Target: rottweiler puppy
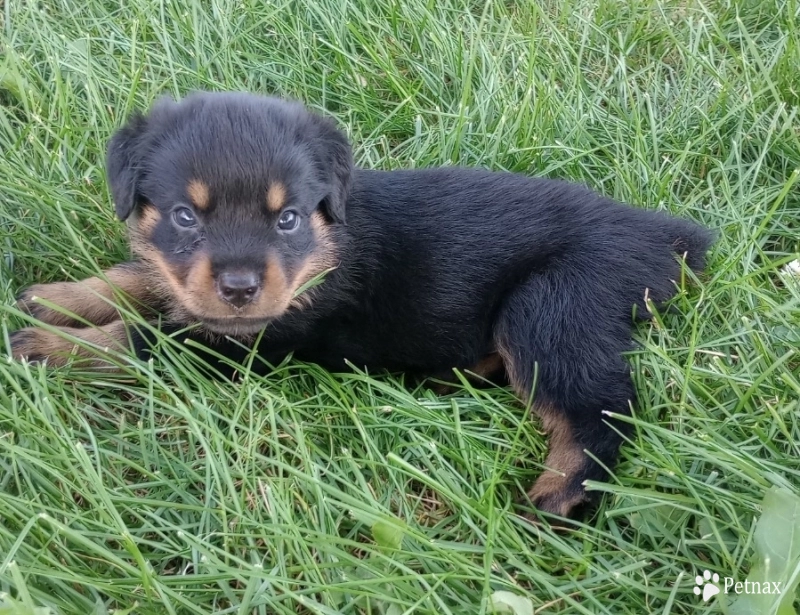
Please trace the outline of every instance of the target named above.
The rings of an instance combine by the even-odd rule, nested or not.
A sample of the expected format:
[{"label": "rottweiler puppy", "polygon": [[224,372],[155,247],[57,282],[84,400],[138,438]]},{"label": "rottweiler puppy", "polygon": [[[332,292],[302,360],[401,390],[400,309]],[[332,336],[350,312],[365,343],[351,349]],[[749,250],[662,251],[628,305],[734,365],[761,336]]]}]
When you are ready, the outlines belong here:
[{"label": "rottweiler puppy", "polygon": [[635,394],[624,352],[631,348],[633,321],[648,314],[648,299],[660,304],[674,295],[683,265],[700,272],[713,235],[693,222],[620,204],[573,183],[475,169],[453,168],[384,172],[354,168],[349,142],[331,121],[317,116],[298,103],[243,93],[194,93],[180,102],[162,98],[147,115],[136,115],[109,141],[107,172],[118,218],[128,221],[134,260],[109,269],[102,278],[32,286],[20,295],[19,305],[44,323],[63,328],[64,335],[41,328],[25,328],[12,335],[12,355],[62,365],[70,355],[100,363],[103,347],[131,348],[142,356],[151,351],[149,336],[119,318],[114,292],[121,291],[153,317],[157,315],[167,333],[195,325],[190,335],[222,356],[244,358],[246,346],[258,338],[258,355],[274,365],[288,354],[338,370],[348,361],[367,368],[430,375],[459,369],[507,379],[524,402],[531,402],[550,438],[546,468],[527,495],[540,511],[566,516],[589,500],[583,481],[603,478],[616,459],[625,425],[609,426],[604,410],[627,415]]}]

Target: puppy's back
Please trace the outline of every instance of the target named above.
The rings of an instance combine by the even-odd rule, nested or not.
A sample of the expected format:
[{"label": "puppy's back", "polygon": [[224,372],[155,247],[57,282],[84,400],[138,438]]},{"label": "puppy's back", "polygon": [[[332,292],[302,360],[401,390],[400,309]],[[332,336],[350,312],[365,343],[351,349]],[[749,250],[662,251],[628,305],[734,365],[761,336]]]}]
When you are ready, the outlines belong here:
[{"label": "puppy's back", "polygon": [[713,234],[696,223],[661,212],[654,212],[619,203],[600,195],[581,184],[515,174],[457,167],[383,172],[358,170],[348,211],[355,226],[363,221],[365,232],[378,235],[389,253],[403,252],[403,258],[442,266],[446,263],[479,265],[487,273],[494,268],[514,276],[518,268],[526,270],[538,268],[568,255],[617,252],[620,260],[637,259],[656,253],[674,260],[675,256],[685,257],[688,265],[699,272],[705,265],[705,254],[713,240]]}]

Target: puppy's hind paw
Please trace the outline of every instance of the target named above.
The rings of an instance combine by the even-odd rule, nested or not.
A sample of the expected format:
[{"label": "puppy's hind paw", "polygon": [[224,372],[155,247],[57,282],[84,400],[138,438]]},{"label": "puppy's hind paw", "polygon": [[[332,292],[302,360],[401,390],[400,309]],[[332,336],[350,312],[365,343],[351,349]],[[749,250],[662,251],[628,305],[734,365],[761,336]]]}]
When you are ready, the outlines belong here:
[{"label": "puppy's hind paw", "polygon": [[574,479],[570,480],[566,477],[554,472],[546,470],[539,478],[534,485],[520,501],[521,506],[533,506],[535,510],[524,513],[525,518],[533,522],[538,522],[543,514],[571,519],[576,519],[582,517],[593,503],[592,499],[587,493],[580,482]]}]

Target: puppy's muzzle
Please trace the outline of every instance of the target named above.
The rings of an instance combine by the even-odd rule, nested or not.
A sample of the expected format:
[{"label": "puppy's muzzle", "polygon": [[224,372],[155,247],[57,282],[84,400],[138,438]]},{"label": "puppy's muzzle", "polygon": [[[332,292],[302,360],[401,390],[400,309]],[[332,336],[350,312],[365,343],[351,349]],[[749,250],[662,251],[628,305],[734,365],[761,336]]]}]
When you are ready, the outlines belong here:
[{"label": "puppy's muzzle", "polygon": [[227,271],[219,274],[216,279],[216,289],[218,294],[221,299],[237,308],[241,308],[250,303],[257,297],[261,289],[261,282],[259,277],[256,273],[249,271]]}]

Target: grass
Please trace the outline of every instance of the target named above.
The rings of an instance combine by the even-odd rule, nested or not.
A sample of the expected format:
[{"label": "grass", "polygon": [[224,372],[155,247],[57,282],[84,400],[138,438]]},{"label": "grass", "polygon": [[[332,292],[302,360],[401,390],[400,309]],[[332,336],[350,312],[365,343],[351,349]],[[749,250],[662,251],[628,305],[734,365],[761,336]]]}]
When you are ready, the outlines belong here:
[{"label": "grass", "polygon": [[3,336],[24,322],[13,306],[14,294],[32,282],[84,277],[127,257],[123,226],[115,221],[102,169],[105,142],[127,114],[165,92],[180,96],[193,89],[244,89],[297,97],[336,116],[353,139],[360,164],[381,169],[466,164],[583,181],[619,200],[692,218],[720,230],[708,275],[679,294],[670,310],[636,333],[641,346],[629,357],[641,399],[621,462],[596,513],[572,532],[530,526],[514,514],[513,500],[543,467],[545,443],[537,425],[507,390],[462,388],[445,397],[378,374],[328,372],[289,361],[265,379],[248,374],[237,384],[208,380],[190,357],[167,339],[157,365],[124,358],[125,378],[0,361],[0,587],[11,613],[101,613],[452,614],[488,612],[489,596],[500,589],[529,599],[535,613],[718,613],[717,600],[704,604],[692,592],[695,575],[705,568],[743,581],[749,570],[760,500],[772,485],[800,493],[800,286],[778,274],[800,252],[800,80],[800,4],[795,0],[726,1],[590,0],[503,2],[352,0],[129,1],[7,0],[3,6],[0,70],[0,284]]}]

